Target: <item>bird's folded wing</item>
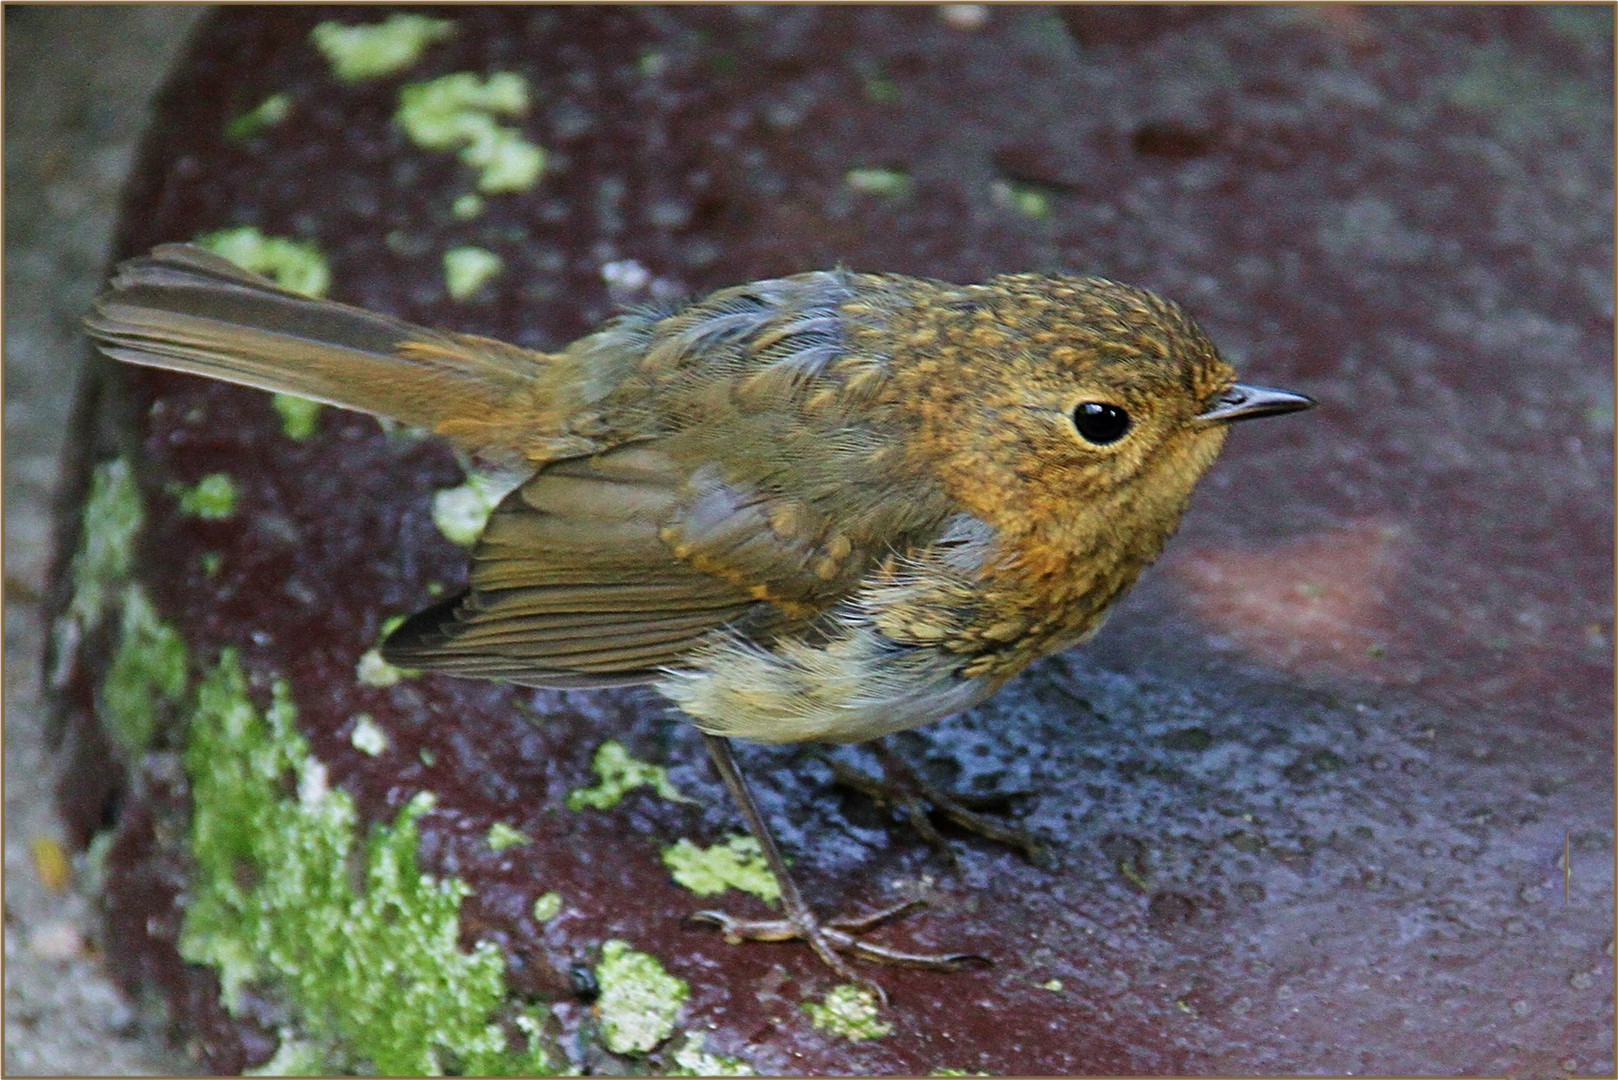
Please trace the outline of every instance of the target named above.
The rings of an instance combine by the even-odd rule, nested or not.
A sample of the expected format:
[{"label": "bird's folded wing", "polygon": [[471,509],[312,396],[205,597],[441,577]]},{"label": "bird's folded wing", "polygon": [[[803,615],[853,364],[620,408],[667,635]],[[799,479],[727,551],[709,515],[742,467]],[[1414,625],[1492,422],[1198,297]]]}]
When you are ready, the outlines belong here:
[{"label": "bird's folded wing", "polygon": [[[386,642],[382,655],[399,665],[548,686],[616,685],[652,680],[720,626],[769,624],[779,612],[739,574],[719,574],[688,545],[671,544],[671,522],[690,521],[715,499],[693,494],[690,470],[669,457],[656,442],[641,442],[602,454],[552,463],[506,498],[493,514],[474,553],[469,591],[408,619]],[[760,511],[737,505],[729,507],[728,524],[742,533],[770,532]],[[788,555],[755,552],[753,557],[779,561]],[[717,549],[711,541],[702,549],[711,556]]]}]

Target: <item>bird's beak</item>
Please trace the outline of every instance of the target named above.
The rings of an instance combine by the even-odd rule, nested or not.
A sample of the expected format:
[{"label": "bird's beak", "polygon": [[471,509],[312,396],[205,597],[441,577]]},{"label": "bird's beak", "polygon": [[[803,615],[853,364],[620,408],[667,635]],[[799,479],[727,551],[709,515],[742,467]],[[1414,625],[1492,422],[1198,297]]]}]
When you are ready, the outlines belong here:
[{"label": "bird's beak", "polygon": [[1315,405],[1315,401],[1307,396],[1276,388],[1249,385],[1238,383],[1233,385],[1221,395],[1213,407],[1197,415],[1196,419],[1210,422],[1225,423],[1265,416],[1276,415],[1309,409]]}]

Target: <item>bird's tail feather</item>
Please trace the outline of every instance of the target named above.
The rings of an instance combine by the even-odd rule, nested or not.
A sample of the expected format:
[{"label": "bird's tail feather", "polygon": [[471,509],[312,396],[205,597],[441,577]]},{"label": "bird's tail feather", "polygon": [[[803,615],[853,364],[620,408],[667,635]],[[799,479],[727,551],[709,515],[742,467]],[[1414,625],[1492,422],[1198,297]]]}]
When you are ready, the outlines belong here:
[{"label": "bird's tail feather", "polygon": [[87,330],[105,352],[122,361],[195,374],[310,399],[456,435],[456,425],[480,427],[535,394],[554,357],[483,338],[427,329],[387,316],[289,291],[204,249],[190,245],[166,245],[124,263],[86,321]]}]

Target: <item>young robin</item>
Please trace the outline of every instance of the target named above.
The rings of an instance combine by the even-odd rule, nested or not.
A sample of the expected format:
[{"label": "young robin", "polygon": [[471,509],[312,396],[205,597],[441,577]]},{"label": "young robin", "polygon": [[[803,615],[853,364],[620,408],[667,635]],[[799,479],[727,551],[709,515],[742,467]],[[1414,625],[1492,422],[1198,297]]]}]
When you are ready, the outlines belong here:
[{"label": "young robin", "polygon": [[425,427],[483,458],[533,469],[493,512],[472,556],[469,589],[410,618],[385,643],[382,655],[398,665],[536,686],[595,687],[650,682],[696,724],[781,886],[784,918],[756,921],[703,912],[733,940],[802,938],[844,978],[855,978],[839,953],[885,962],[952,968],[970,957],[905,953],[861,940],[858,934],[899,909],[856,920],[820,919],[801,897],[733,759],[728,740],[859,742],[935,720],[981,702],[1031,661],[1088,639],[1177,527],[1194,485],[1218,454],[1231,422],[1311,407],[1302,394],[1243,384],[1181,307],[1141,289],[1097,278],[1013,273],[977,286],[834,269],[731,287],[674,310],[628,312],[553,354],[414,324],[289,291],[194,246],[170,245],[123,264],[86,324],[101,348],[114,358],[296,395]]}]

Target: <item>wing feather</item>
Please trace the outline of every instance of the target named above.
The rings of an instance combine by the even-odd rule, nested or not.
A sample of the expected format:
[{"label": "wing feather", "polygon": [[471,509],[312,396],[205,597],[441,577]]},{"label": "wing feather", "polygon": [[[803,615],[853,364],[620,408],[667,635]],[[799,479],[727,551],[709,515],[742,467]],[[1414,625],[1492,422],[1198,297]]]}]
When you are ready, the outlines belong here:
[{"label": "wing feather", "polygon": [[469,592],[420,613],[399,627],[384,645],[384,657],[399,665],[553,686],[608,685],[648,681],[700,644],[714,630],[757,613],[763,605],[742,588],[684,562],[659,536],[660,526],[676,513],[688,472],[650,444],[633,444],[596,456],[553,463],[506,497],[492,516],[474,553]]}]

